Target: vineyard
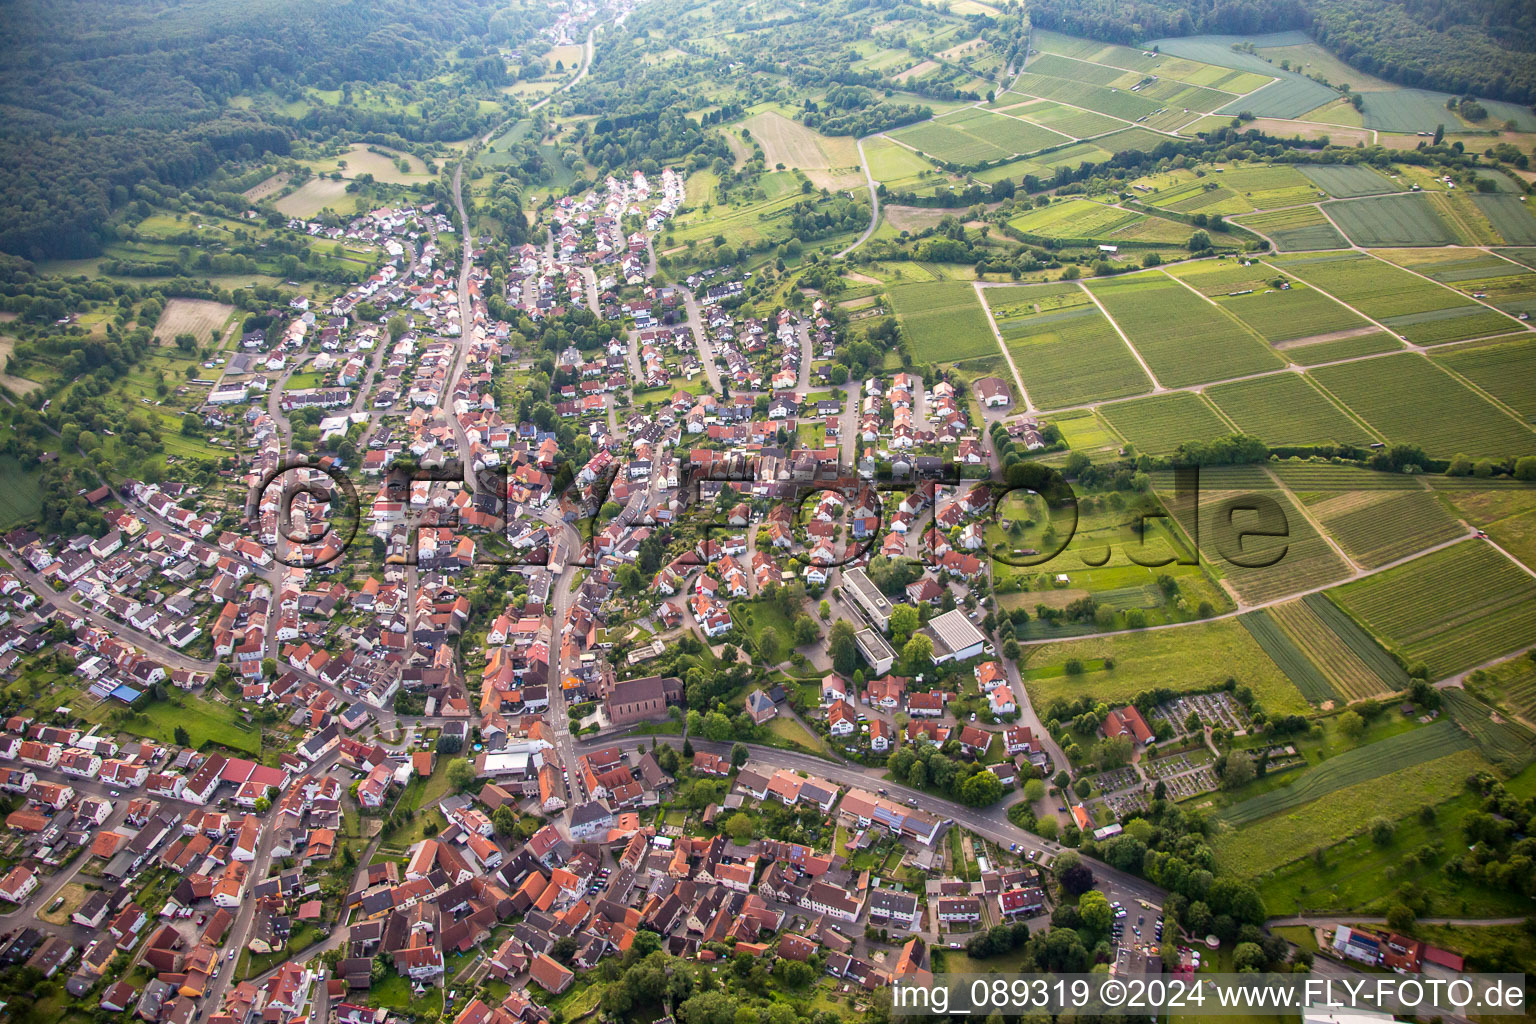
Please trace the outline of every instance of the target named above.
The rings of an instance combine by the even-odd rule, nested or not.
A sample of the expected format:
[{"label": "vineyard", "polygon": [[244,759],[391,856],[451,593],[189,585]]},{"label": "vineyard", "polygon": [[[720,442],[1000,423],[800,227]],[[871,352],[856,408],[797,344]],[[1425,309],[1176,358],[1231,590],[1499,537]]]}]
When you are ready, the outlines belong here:
[{"label": "vineyard", "polygon": [[1514,409],[1529,422],[1536,419],[1536,373],[1531,372],[1532,361],[1536,354],[1536,339],[1527,336],[1505,343],[1438,352],[1431,358],[1471,381],[1477,386]]},{"label": "vineyard", "polygon": [[1423,489],[1391,492],[1381,490],[1341,493],[1312,506],[1311,511],[1357,564],[1367,568],[1374,568],[1446,541],[1466,535],[1466,529],[1450,517],[1435,495]]},{"label": "vineyard", "polygon": [[1322,190],[1337,198],[1353,198],[1363,196],[1389,193],[1398,189],[1394,183],[1368,166],[1357,164],[1321,164],[1304,167],[1301,172]]},{"label": "vineyard", "polygon": [[1410,663],[1424,661],[1432,679],[1440,679],[1526,646],[1536,634],[1536,580],[1486,543],[1471,540],[1344,586],[1335,592],[1340,603]]},{"label": "vineyard", "polygon": [[1265,479],[1263,496],[1277,503],[1284,518],[1284,536],[1237,536],[1238,533],[1280,525],[1261,520],[1258,513],[1243,510],[1250,502],[1251,487],[1226,486],[1208,472],[1202,474],[1200,542],[1203,553],[1246,602],[1259,603],[1342,580],[1349,574],[1348,567],[1284,494]]},{"label": "vineyard", "polygon": [[1130,338],[1160,382],[1166,387],[1180,387],[1279,368],[1284,364],[1280,357],[1219,309],[1162,274],[1147,274],[1089,286],[1124,332]]},{"label": "vineyard", "polygon": [[1469,691],[1528,722],[1536,723],[1536,659],[1527,654],[1516,657],[1487,669],[1475,671],[1469,675],[1465,685]]},{"label": "vineyard", "polygon": [[1102,406],[1098,410],[1110,426],[1139,451],[1153,455],[1170,455],[1182,442],[1213,439],[1230,433],[1231,429],[1200,396],[1187,392],[1176,392]]},{"label": "vineyard", "polygon": [[[1065,291],[1041,289],[989,289],[984,293],[997,321],[998,327],[1034,404],[1041,408],[1060,408],[1095,400],[1132,395],[1150,390],[1151,386],[1129,349],[1083,290],[1069,285]],[[1017,294],[1041,299],[1038,303],[1012,301]]]},{"label": "vineyard", "polygon": [[1473,457],[1505,457],[1536,453],[1536,436],[1526,427],[1461,384],[1423,356],[1412,352],[1369,360],[1323,367],[1309,371],[1313,378],[1390,442],[1418,444],[1433,458],[1448,458],[1460,452]]},{"label": "vineyard", "polygon": [[[1266,610],[1286,634],[1317,665],[1334,689],[1348,702],[1368,698],[1408,685],[1406,674],[1375,642],[1321,595],[1312,595],[1307,598],[1274,606]],[[1326,610],[1320,615],[1313,604],[1319,600]],[[1333,614],[1333,625],[1326,617],[1329,609]]]},{"label": "vineyard", "polygon": [[1270,445],[1368,444],[1376,438],[1336,407],[1300,374],[1284,373],[1213,386],[1206,393],[1210,400],[1245,433],[1261,438]]},{"label": "vineyard", "polygon": [[1254,230],[1270,238],[1278,251],[1302,251],[1347,248],[1348,242],[1314,205],[1234,218],[1234,222]]},{"label": "vineyard", "polygon": [[1344,788],[1374,779],[1406,767],[1432,761],[1472,746],[1472,739],[1448,720],[1440,720],[1422,728],[1398,734],[1349,750],[1299,774],[1292,783],[1229,806],[1218,812],[1218,818],[1228,825],[1241,826],[1290,810]]},{"label": "vineyard", "polygon": [[890,299],[909,340],[914,359],[931,362],[947,362],[996,353],[996,343],[971,284],[964,282],[944,281],[900,286],[890,289]]},{"label": "vineyard", "polygon": [[1240,616],[1239,620],[1274,662],[1309,701],[1318,704],[1339,700],[1339,696],[1327,678],[1292,641],[1266,609],[1262,609]]}]

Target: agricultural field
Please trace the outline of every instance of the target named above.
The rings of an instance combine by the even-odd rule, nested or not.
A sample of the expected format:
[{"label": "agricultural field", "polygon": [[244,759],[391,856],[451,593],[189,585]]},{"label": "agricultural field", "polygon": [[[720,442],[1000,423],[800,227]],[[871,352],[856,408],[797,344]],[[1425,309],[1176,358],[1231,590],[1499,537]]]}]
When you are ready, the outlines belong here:
[{"label": "agricultural field", "polygon": [[1400,769],[1433,761],[1470,748],[1473,744],[1471,738],[1449,721],[1441,720],[1422,728],[1400,733],[1338,754],[1296,775],[1291,783],[1228,806],[1217,814],[1226,825],[1240,827],[1285,812],[1344,788],[1372,780]]},{"label": "agricultural field", "polygon": [[1036,101],[1008,108],[1004,111],[1012,116],[1021,117],[1049,129],[1080,139],[1101,135],[1123,128],[1126,123],[1121,120],[1074,107],[1047,101]]},{"label": "agricultural field", "polygon": [[1501,343],[1464,346],[1435,352],[1430,358],[1471,382],[1513,409],[1528,422],[1536,422],[1536,336],[1525,335]]},{"label": "agricultural field", "polygon": [[1536,569],[1536,487],[1528,483],[1472,477],[1433,476],[1423,478],[1433,487],[1453,513],[1474,526],[1487,532],[1494,541],[1529,568]]},{"label": "agricultural field", "polygon": [[1011,93],[1020,97],[1036,97],[1068,103],[1129,122],[1135,122],[1149,116],[1162,107],[1160,103],[1140,96],[1133,92],[1035,73],[1026,69],[1013,84]]},{"label": "agricultural field", "polygon": [[1456,725],[1467,732],[1482,754],[1508,775],[1515,775],[1536,760],[1536,736],[1524,725],[1506,719],[1494,709],[1462,689],[1450,687],[1444,691],[1443,698],[1447,712]]},{"label": "agricultural field", "polygon": [[177,298],[172,298],[166,301],[164,310],[154,329],[154,337],[163,345],[171,345],[178,334],[191,333],[201,345],[208,344],[213,334],[221,331],[235,310],[233,306],[212,301]]},{"label": "agricultural field", "polygon": [[1320,705],[1337,701],[1339,697],[1328,678],[1308,658],[1276,621],[1266,608],[1240,616],[1239,620],[1265,652],[1285,674],[1307,700]]},{"label": "agricultural field", "polygon": [[[356,142],[339,155],[307,162],[306,166],[318,174],[328,174],[339,171],[344,179],[355,179],[364,174],[370,175],[377,181],[393,184],[406,184],[428,180],[430,176],[426,165],[419,157],[398,151]],[[404,160],[408,169],[402,170],[397,162]]]},{"label": "agricultural field", "polygon": [[1402,345],[1397,337],[1384,331],[1371,329],[1356,330],[1280,343],[1276,347],[1285,351],[1287,358],[1302,366],[1311,366],[1368,355],[1380,354],[1402,349]]},{"label": "agricultural field", "polygon": [[863,180],[857,144],[852,138],[822,135],[772,110],[768,110],[751,116],[742,124],[763,147],[767,165],[772,168],[782,164],[787,168],[804,170],[816,186],[835,189],[860,184]]},{"label": "agricultural field", "polygon": [[1271,446],[1343,444],[1368,444],[1377,439],[1339,409],[1301,374],[1282,373],[1212,386],[1205,391],[1206,397],[1244,433],[1261,438]]},{"label": "agricultural field", "polygon": [[[1393,839],[1383,847],[1363,832],[1336,844],[1303,849],[1293,844],[1291,852],[1295,859],[1255,879],[1271,914],[1324,913],[1351,913],[1383,916],[1399,898],[1396,886],[1411,886],[1423,901],[1420,913],[1427,915],[1491,917],[1518,915],[1526,898],[1508,888],[1480,884],[1453,870],[1461,852],[1455,844],[1443,844],[1445,836],[1461,834],[1464,817],[1480,808],[1482,796],[1464,790],[1447,792],[1447,799],[1433,805],[1433,816],[1406,813],[1395,818]],[[1438,926],[1415,925],[1415,936],[1450,949],[1462,950],[1467,947],[1434,936]],[[1505,783],[1510,792],[1521,798],[1529,795],[1536,773],[1527,772]],[[1405,853],[1429,849],[1437,854],[1409,858]],[[1489,927],[1476,927],[1468,931],[1485,934]],[[1383,886],[1383,878],[1391,878],[1394,887]],[[1453,756],[1467,758],[1466,752]]]},{"label": "agricultural field", "polygon": [[[1349,568],[1262,468],[1253,466],[1205,467],[1201,473],[1199,538],[1206,560],[1222,574],[1231,590],[1247,603],[1261,603],[1342,580],[1349,575]],[[1256,498],[1268,499],[1276,504],[1284,520],[1277,522],[1255,510]]]},{"label": "agricultural field", "polygon": [[1516,419],[1487,402],[1423,356],[1412,352],[1322,367],[1309,371],[1313,379],[1388,441],[1421,445],[1432,458],[1447,458],[1460,452],[1473,457],[1505,457],[1536,452],[1536,436]]},{"label": "agricultural field", "polygon": [[997,345],[972,285],[957,281],[943,281],[921,284],[902,285],[889,289],[890,301],[909,341],[914,359],[924,362],[949,362],[994,353]]},{"label": "agricultural field", "polygon": [[1188,392],[1174,392],[1100,406],[1099,411],[1108,424],[1139,452],[1161,457],[1171,454],[1184,442],[1210,440],[1231,433],[1232,429],[1201,396]]},{"label": "agricultural field", "polygon": [[1466,534],[1466,529],[1450,517],[1435,495],[1424,489],[1416,487],[1397,491],[1379,490],[1349,491],[1331,496],[1309,506],[1309,510],[1355,562],[1364,568],[1375,568]]},{"label": "agricultural field", "polygon": [[1187,242],[1190,232],[1188,225],[1127,209],[1085,199],[1074,198],[1030,210],[1011,219],[1009,225],[1026,234],[1086,244],[1123,242],[1128,240],[1140,242],[1157,242],[1181,247]]},{"label": "agricultural field", "polygon": [[1323,208],[1326,214],[1354,244],[1370,248],[1419,245],[1428,246],[1457,244],[1463,240],[1454,227],[1446,222],[1429,195],[1421,193],[1370,197],[1355,200],[1326,203]]},{"label": "agricultural field", "polygon": [[1373,697],[1405,688],[1410,683],[1401,666],[1352,620],[1321,593],[1276,605],[1267,610],[1272,619],[1298,648],[1304,651],[1343,700],[1349,702]]},{"label": "agricultural field", "polygon": [[275,201],[273,205],[280,212],[290,217],[310,218],[327,208],[349,213],[355,209],[356,201],[346,193],[347,182],[315,177],[309,180],[287,195]]},{"label": "agricultural field", "polygon": [[1152,387],[1131,352],[1083,289],[1072,283],[1023,288],[999,287],[984,290],[985,299],[1033,403],[1042,409],[1061,408],[1091,401],[1143,393]]},{"label": "agricultural field", "polygon": [[[1086,693],[1110,703],[1126,702],[1142,691],[1164,686],[1182,692],[1218,689],[1229,676],[1250,689],[1269,715],[1304,713],[1310,708],[1306,700],[1239,622],[1228,619],[1208,623],[1184,625],[1177,629],[1058,641],[1027,649],[1026,686],[1036,706],[1043,706],[1059,695],[1071,700]],[[1084,663],[1085,673],[1067,674],[1062,666],[1073,657]],[[1104,658],[1114,659],[1114,669],[1103,669]]]},{"label": "agricultural field", "polygon": [[1131,339],[1157,379],[1165,387],[1179,387],[1279,368],[1283,360],[1214,304],[1201,298],[1164,274],[1148,273],[1088,285],[1123,331]]},{"label": "agricultural field", "polygon": [[1321,190],[1336,198],[1353,198],[1390,193],[1400,190],[1395,183],[1371,167],[1359,164],[1315,164],[1301,167],[1300,172]]},{"label": "agricultural field", "polygon": [[1536,213],[1522,197],[1507,194],[1485,195],[1472,195],[1471,200],[1505,242],[1512,245],[1536,245]]},{"label": "agricultural field", "polygon": [[1341,249],[1349,247],[1346,240],[1316,206],[1301,206],[1272,212],[1259,212],[1232,218],[1233,222],[1250,229],[1269,239],[1277,251],[1299,251]]},{"label": "agricultural field", "polygon": [[1170,268],[1169,273],[1190,285],[1273,344],[1334,335],[1340,332],[1370,329],[1368,321],[1327,296],[1297,280],[1289,280],[1257,261],[1245,266],[1236,261],[1193,261]]},{"label": "agricultural field", "polygon": [[890,137],[912,147],[922,153],[944,163],[965,166],[1003,159],[1012,155],[1012,151],[1001,147],[986,139],[967,133],[960,127],[952,127],[939,121],[928,121],[889,133]]},{"label": "agricultural field", "polygon": [[1275,257],[1267,262],[1304,280],[1417,344],[1436,344],[1508,332],[1518,327],[1519,323],[1473,301],[1446,287],[1435,288],[1421,277],[1380,260],[1354,253]]},{"label": "agricultural field", "polygon": [[907,148],[882,137],[864,140],[863,149],[872,176],[892,189],[914,189],[924,178],[942,174],[931,162]]},{"label": "agricultural field", "polygon": [[1536,660],[1527,653],[1487,668],[1473,671],[1463,683],[1467,690],[1536,729]]},{"label": "agricultural field", "polygon": [[1536,579],[1485,542],[1470,540],[1386,571],[1348,584],[1331,593],[1336,601],[1409,663],[1424,662],[1432,679],[1440,679],[1506,654],[1529,643],[1536,634]]}]

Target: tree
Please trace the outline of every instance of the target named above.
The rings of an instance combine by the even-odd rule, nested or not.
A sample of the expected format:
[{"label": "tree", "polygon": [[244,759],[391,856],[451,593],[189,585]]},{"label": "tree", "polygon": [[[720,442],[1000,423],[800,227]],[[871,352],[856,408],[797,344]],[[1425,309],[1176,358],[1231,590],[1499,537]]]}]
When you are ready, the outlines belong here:
[{"label": "tree", "polygon": [[834,670],[844,676],[851,675],[856,668],[858,655],[857,646],[854,639],[855,631],[852,625],[845,619],[839,619],[833,623],[830,633],[829,650]]},{"label": "tree", "polygon": [[731,753],[731,763],[733,767],[739,768],[746,763],[750,756],[750,752],[746,745],[742,743],[735,743],[732,748]]},{"label": "tree", "polygon": [[1259,972],[1266,964],[1268,959],[1263,949],[1257,942],[1241,942],[1234,948],[1233,957],[1233,963],[1236,970],[1240,972]]},{"label": "tree", "polygon": [[189,734],[183,726],[177,725],[174,731],[174,742],[180,746],[187,747],[191,746],[191,739]]},{"label": "tree", "polygon": [[903,650],[903,656],[904,662],[908,669],[914,672],[932,663],[933,657],[933,640],[925,634],[919,633],[913,635],[907,642]]},{"label": "tree", "polygon": [[1407,933],[1414,925],[1416,918],[1414,911],[1406,905],[1400,903],[1392,906],[1387,913],[1387,923],[1394,932]]},{"label": "tree", "polygon": [[770,666],[777,664],[780,658],[781,653],[780,639],[776,630],[772,627],[766,627],[762,631],[757,640],[758,653],[763,665]]},{"label": "tree", "polygon": [[1379,846],[1384,846],[1391,842],[1395,834],[1395,824],[1391,819],[1384,817],[1377,817],[1370,823],[1370,834],[1373,842]]},{"label": "tree", "polygon": [[1004,643],[1002,649],[1003,656],[1010,661],[1016,661],[1020,653],[1020,648],[1015,638],[1010,636]]},{"label": "tree", "polygon": [[960,784],[958,795],[960,802],[968,806],[978,807],[992,805],[1003,796],[1003,786],[996,774],[989,770],[981,770]]},{"label": "tree", "polygon": [[1358,712],[1351,710],[1340,715],[1337,724],[1342,734],[1350,738],[1357,738],[1362,734],[1365,724],[1364,720]]},{"label": "tree", "polygon": [[802,614],[795,619],[794,632],[794,640],[797,647],[807,646],[815,642],[819,635],[819,631],[813,618],[807,614]]},{"label": "tree", "polygon": [[407,320],[403,314],[397,314],[389,319],[387,326],[392,340],[398,340],[406,333],[407,327]]},{"label": "tree", "polygon": [[455,789],[462,792],[467,789],[476,778],[476,772],[473,765],[466,759],[455,759],[449,763],[447,770],[449,780]]},{"label": "tree", "polygon": [[1237,750],[1230,753],[1221,772],[1221,786],[1225,789],[1236,789],[1252,781],[1256,774],[1253,755],[1244,750]]},{"label": "tree", "polygon": [[513,834],[517,825],[517,815],[510,804],[503,804],[492,813],[491,820],[498,834],[505,836]]},{"label": "tree", "polygon": [[745,844],[752,836],[755,826],[752,816],[742,812],[738,812],[725,821],[724,830],[738,844]]},{"label": "tree", "polygon": [[918,610],[910,604],[899,604],[894,606],[889,616],[889,620],[893,642],[897,646],[904,645],[921,624]]},{"label": "tree", "polygon": [[1187,247],[1192,252],[1202,252],[1211,249],[1212,245],[1209,234],[1203,230],[1197,230],[1190,235]]},{"label": "tree", "polygon": [[1025,783],[1023,791],[1025,801],[1032,804],[1044,798],[1046,794],[1046,785],[1043,779],[1030,779]]},{"label": "tree", "polygon": [[1077,907],[1079,916],[1083,925],[1097,935],[1101,936],[1108,933],[1114,918],[1114,912],[1104,894],[1097,890],[1089,890],[1081,895]]}]

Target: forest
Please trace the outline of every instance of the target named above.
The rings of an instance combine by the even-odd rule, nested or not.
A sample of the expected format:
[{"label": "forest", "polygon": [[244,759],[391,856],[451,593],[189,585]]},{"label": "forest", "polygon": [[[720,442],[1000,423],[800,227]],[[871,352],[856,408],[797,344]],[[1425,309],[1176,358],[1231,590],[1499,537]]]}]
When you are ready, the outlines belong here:
[{"label": "forest", "polygon": [[1362,71],[1405,85],[1525,103],[1536,102],[1536,6],[1499,0],[1313,0],[1037,0],[1028,6],[1032,23],[1041,28],[1135,46],[1156,38],[1206,33],[1254,34],[1296,29],[1310,30],[1320,42]]},{"label": "forest", "polygon": [[106,0],[62,0],[8,7],[5,40],[0,46],[0,168],[0,201],[10,213],[0,231],[0,250],[36,259],[85,257],[100,253],[104,223],[140,184],[192,185],[226,161],[287,154],[295,138],[326,138],[340,131],[385,132],[416,140],[462,138],[486,122],[473,102],[424,102],[418,114],[341,105],[313,111],[301,119],[231,109],[231,97],[268,90],[290,99],[306,88],[336,89],[348,82],[410,84],[440,73],[453,43],[484,37],[491,8],[473,0],[448,0],[425,7],[400,0],[312,4],[297,0],[199,0],[157,7]]}]

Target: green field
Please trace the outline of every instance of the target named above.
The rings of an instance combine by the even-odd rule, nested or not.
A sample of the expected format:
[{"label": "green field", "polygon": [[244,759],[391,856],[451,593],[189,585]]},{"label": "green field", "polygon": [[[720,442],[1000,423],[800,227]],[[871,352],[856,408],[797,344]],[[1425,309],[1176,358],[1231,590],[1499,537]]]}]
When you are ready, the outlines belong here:
[{"label": "green field", "polygon": [[1213,263],[1207,261],[1182,265],[1169,271],[1213,299],[1224,310],[1252,329],[1272,345],[1369,328],[1368,321],[1327,296],[1297,280],[1289,279],[1256,262],[1245,267],[1236,262],[1221,261]]},{"label": "green field", "polygon": [[926,362],[950,362],[997,352],[997,344],[973,288],[968,282],[940,281],[893,287],[889,292],[892,305],[902,325],[915,359]]},{"label": "green field", "polygon": [[1127,346],[1081,288],[1071,283],[1032,288],[990,288],[984,294],[1033,403],[1042,409],[1060,408],[1096,400],[1132,395],[1150,390],[1150,384]]},{"label": "green field", "polygon": [[1463,241],[1457,231],[1442,217],[1429,196],[1421,194],[1404,194],[1325,204],[1325,210],[1351,242],[1366,247],[1451,245]]},{"label": "green field", "polygon": [[1322,367],[1309,371],[1313,379],[1389,441],[1421,445],[1431,457],[1447,458],[1459,452],[1476,457],[1504,457],[1536,453],[1536,438],[1527,427],[1471,391],[1429,360],[1414,352]]},{"label": "green field", "polygon": [[1409,684],[1406,673],[1375,641],[1324,596],[1319,594],[1274,606],[1267,611],[1292,641],[1306,653],[1345,701],[1354,701],[1401,689]]},{"label": "green field", "polygon": [[1155,456],[1172,454],[1183,442],[1209,440],[1229,434],[1232,430],[1199,395],[1187,392],[1175,392],[1101,406],[1099,411],[1112,428],[1140,451]]},{"label": "green field", "polygon": [[1440,476],[1425,478],[1457,515],[1473,526],[1485,530],[1497,544],[1528,567],[1536,570],[1536,486],[1511,480]]},{"label": "green field", "polygon": [[1285,674],[1306,699],[1317,704],[1338,700],[1339,696],[1326,676],[1308,658],[1265,608],[1240,616],[1239,620],[1267,654]]},{"label": "green field", "polygon": [[1288,784],[1231,805],[1218,812],[1219,819],[1233,827],[1244,826],[1273,815],[1289,811],[1341,789],[1371,780],[1403,768],[1432,761],[1472,747],[1472,739],[1449,721],[1441,719],[1423,728],[1402,733],[1346,751],[1298,774]]},{"label": "green field", "polygon": [[1536,213],[1530,209],[1530,203],[1521,201],[1523,197],[1506,194],[1472,196],[1472,201],[1506,243],[1514,245],[1536,245]]},{"label": "green field", "polygon": [[[1229,675],[1251,690],[1269,714],[1305,713],[1310,705],[1241,625],[1229,619],[1159,631],[1059,641],[1027,650],[1026,685],[1035,704],[1042,707],[1059,695],[1071,701],[1086,693],[1110,703],[1127,701],[1142,691],[1164,686],[1184,692],[1219,688]],[[1068,658],[1079,658],[1088,670],[1080,675],[1068,675],[1061,669]],[[1113,657],[1116,667],[1106,671],[1101,666],[1105,657]]]},{"label": "green field", "polygon": [[1270,260],[1277,268],[1288,271],[1391,328],[1417,344],[1434,344],[1507,332],[1518,326],[1517,322],[1475,303],[1449,288],[1437,287],[1420,277],[1386,263],[1359,253],[1280,257]]},{"label": "green field", "polygon": [[1508,720],[1493,709],[1462,689],[1450,687],[1443,692],[1443,700],[1447,711],[1453,721],[1470,735],[1482,754],[1507,774],[1515,775],[1536,760],[1536,735],[1526,726]]},{"label": "green field", "polygon": [[1161,273],[1150,273],[1088,285],[1141,354],[1160,383],[1167,387],[1180,387],[1279,368],[1283,360],[1222,310]]},{"label": "green field", "polygon": [[1050,238],[1088,242],[1150,241],[1182,246],[1187,242],[1190,231],[1187,225],[1123,208],[1083,199],[1074,198],[1030,210],[1011,219],[1009,225],[1025,233]]},{"label": "green field", "polygon": [[1014,116],[1022,117],[1055,131],[1080,139],[1100,135],[1123,128],[1125,123],[1118,119],[1060,104],[1044,101],[1023,108],[1006,111]]},{"label": "green field", "polygon": [[2,455],[0,459],[0,477],[6,481],[4,492],[0,494],[0,528],[8,529],[37,519],[41,512],[42,502],[40,482],[41,468],[24,469],[14,455]]},{"label": "green field", "polygon": [[1527,335],[1504,343],[1459,347],[1434,353],[1432,359],[1469,380],[1478,387],[1512,408],[1528,422],[1536,422],[1536,336]]},{"label": "green field", "polygon": [[1424,662],[1432,679],[1440,679],[1527,646],[1536,634],[1536,580],[1489,545],[1479,540],[1469,540],[1387,571],[1348,584],[1331,593],[1336,601],[1409,663]]},{"label": "green field", "polygon": [[1315,164],[1302,167],[1301,172],[1319,188],[1336,198],[1352,198],[1396,192],[1399,188],[1393,182],[1369,166],[1358,164]]},{"label": "green field", "polygon": [[1282,373],[1213,386],[1206,391],[1207,396],[1242,432],[1261,438],[1272,446],[1333,444],[1368,444],[1377,439],[1342,412],[1299,373]]},{"label": "green field", "polygon": [[1372,490],[1337,494],[1312,505],[1310,511],[1358,565],[1375,568],[1448,540],[1466,535],[1465,528],[1451,518],[1435,495],[1424,489],[1416,488],[1398,491]]},{"label": "green field", "polygon": [[[1349,568],[1260,467],[1238,466],[1230,467],[1207,467],[1201,471],[1200,520],[1200,544],[1206,559],[1225,577],[1228,584],[1247,602],[1260,603],[1341,580],[1348,575]],[[1276,522],[1255,510],[1262,498],[1274,502],[1284,520]]]},{"label": "green field", "polygon": [[1339,249],[1347,248],[1348,242],[1315,206],[1303,206],[1290,209],[1253,213],[1233,220],[1240,225],[1252,229],[1269,238],[1277,250],[1292,251]]}]

